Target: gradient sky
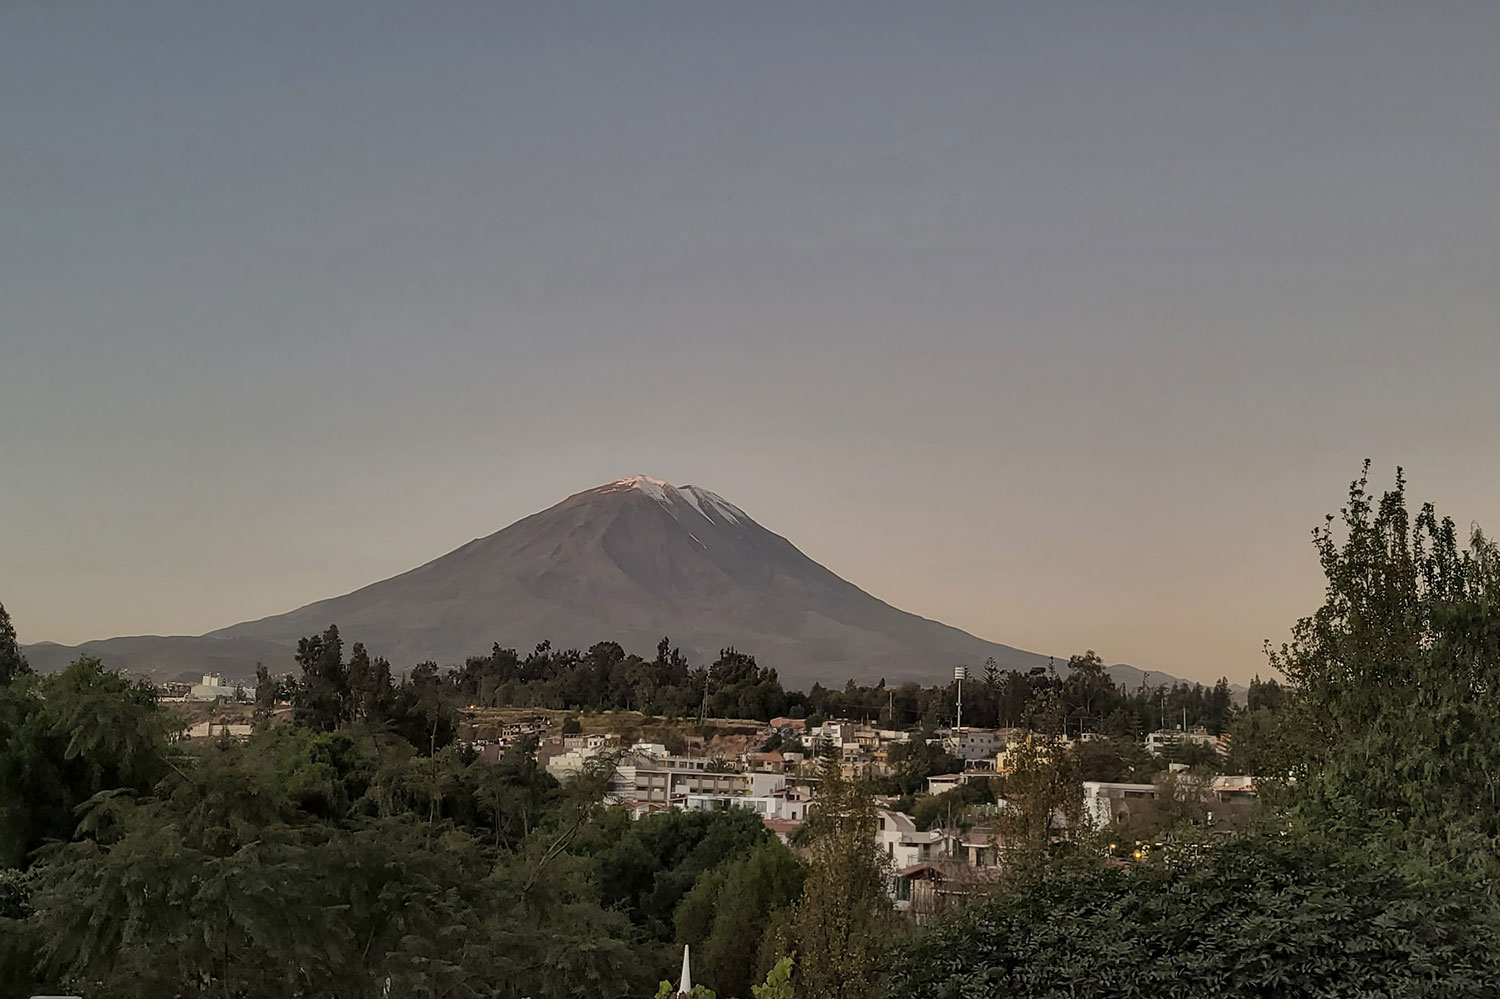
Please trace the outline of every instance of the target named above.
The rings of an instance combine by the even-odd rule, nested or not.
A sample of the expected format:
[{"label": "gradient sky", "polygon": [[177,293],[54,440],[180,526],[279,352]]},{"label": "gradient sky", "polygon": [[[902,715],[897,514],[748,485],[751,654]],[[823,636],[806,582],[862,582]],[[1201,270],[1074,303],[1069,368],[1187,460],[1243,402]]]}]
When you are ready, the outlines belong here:
[{"label": "gradient sky", "polygon": [[1023,648],[1063,655],[1082,650],[1199,679],[1247,679],[1264,665],[1260,647],[1317,604],[1322,585],[1308,535],[1369,455],[1383,484],[1405,464],[1415,497],[1500,531],[1500,3],[691,3],[9,2],[0,11],[0,594],[26,642],[204,631],[333,595],[406,569],[599,482],[638,472],[715,489],[835,571],[894,604]]}]

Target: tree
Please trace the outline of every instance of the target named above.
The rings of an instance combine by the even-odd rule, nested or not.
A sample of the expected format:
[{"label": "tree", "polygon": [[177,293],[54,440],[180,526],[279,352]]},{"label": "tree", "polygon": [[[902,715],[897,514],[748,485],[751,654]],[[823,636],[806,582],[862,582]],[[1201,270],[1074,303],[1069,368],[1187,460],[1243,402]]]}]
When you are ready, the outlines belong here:
[{"label": "tree", "polygon": [[1083,812],[1082,780],[1077,757],[1066,749],[1055,734],[1042,732],[1029,734],[1010,754],[1011,768],[1003,777],[1003,796],[1008,805],[1000,814],[999,825],[1006,850],[1013,854],[1032,853],[1044,856],[1056,842],[1072,838],[1082,828]]},{"label": "tree", "polygon": [[390,728],[424,754],[430,756],[453,742],[457,735],[457,716],[436,664],[430,661],[415,665],[410,675],[395,691],[389,711]]},{"label": "tree", "polygon": [[266,724],[274,711],[277,700],[278,682],[272,678],[268,668],[262,663],[258,662],[256,667],[255,707],[253,716],[257,726]]},{"label": "tree", "polygon": [[383,722],[389,715],[394,694],[394,689],[389,662],[383,658],[371,658],[363,644],[358,642],[353,645],[347,671],[347,681],[349,696],[349,714],[352,719],[370,721],[376,723]]},{"label": "tree", "polygon": [[1284,688],[1274,679],[1262,681],[1258,675],[1252,679],[1247,694],[1246,708],[1251,711],[1263,708],[1276,709],[1281,707],[1286,695]]},{"label": "tree", "polygon": [[1149,779],[1160,766],[1138,739],[1111,735],[1105,738],[1079,741],[1072,748],[1079,779],[1083,781],[1122,782],[1138,782]]},{"label": "tree", "polygon": [[304,672],[294,700],[294,717],[297,723],[321,731],[331,731],[350,717],[351,702],[348,675],[343,659],[343,645],[337,625],[331,625],[321,634],[299,639],[296,661]]},{"label": "tree", "polygon": [[807,823],[810,836],[809,865],[802,898],[797,904],[785,950],[798,954],[797,987],[802,994],[828,999],[864,999],[874,995],[885,949],[899,934],[899,924],[887,892],[888,864],[875,836],[875,816],[870,797],[863,788],[843,778],[837,761],[830,756],[824,758],[816,806]]},{"label": "tree", "polygon": [[624,913],[655,940],[665,943],[675,938],[675,910],[703,873],[727,861],[742,859],[770,836],[757,814],[744,808],[721,811],[669,811],[652,814],[617,828],[616,835],[602,842],[583,842],[579,851],[592,854],[602,900],[606,906]]},{"label": "tree", "polygon": [[34,849],[49,839],[70,840],[77,824],[76,809],[98,793],[124,789],[134,793],[147,793],[173,766],[168,755],[168,736],[179,725],[160,707],[154,688],[147,681],[129,682],[92,657],[81,657],[58,675],[46,677],[24,676],[0,688],[0,866],[21,866]]},{"label": "tree", "polygon": [[16,630],[9,615],[0,603],[0,685],[7,684],[17,677],[33,672],[20,648]]},{"label": "tree", "polygon": [[1222,734],[1227,730],[1233,709],[1233,698],[1228,679],[1222,676],[1212,689],[1208,701],[1208,716],[1206,727],[1210,733],[1217,736]]},{"label": "tree", "polygon": [[901,951],[894,960],[891,999],[956,999],[969,996],[1067,996],[1073,999],[1103,999],[1126,995],[1181,999],[1257,999],[1264,996],[1346,999],[1367,996],[1473,999],[1491,995],[1500,974],[1500,910],[1479,881],[1436,870],[1415,875],[1371,855],[1273,835],[1243,839],[1212,850],[1201,858],[1168,855],[1125,870],[1082,861],[1021,874],[1009,890],[937,927]]},{"label": "tree", "polygon": [[763,841],[746,856],[724,863],[701,874],[676,909],[677,942],[691,945],[697,976],[725,995],[743,996],[775,964],[778,932],[783,930],[791,908],[801,894],[804,872],[800,861],[775,837]]},{"label": "tree", "polygon": [[1063,682],[1064,696],[1072,709],[1071,714],[1077,719],[1080,732],[1096,730],[1101,716],[1101,709],[1109,695],[1116,694],[1116,687],[1101,658],[1094,650],[1088,650],[1085,654],[1072,656],[1069,661],[1067,674]]},{"label": "tree", "polygon": [[919,732],[908,741],[891,746],[888,756],[889,764],[893,771],[890,780],[897,794],[913,794],[925,790],[927,779],[932,776],[962,772],[964,765],[962,760],[954,756]]},{"label": "tree", "polygon": [[1291,679],[1306,740],[1297,795],[1299,816],[1316,826],[1353,830],[1372,844],[1414,851],[1433,860],[1495,865],[1500,824],[1496,793],[1500,762],[1500,591],[1500,550],[1475,527],[1463,544],[1453,522],[1425,504],[1413,522],[1407,510],[1405,478],[1398,468],[1395,485],[1377,500],[1368,489],[1369,462],[1352,485],[1336,531],[1333,514],[1313,537],[1327,581],[1324,604],[1294,627],[1290,642],[1271,654],[1271,664]]}]

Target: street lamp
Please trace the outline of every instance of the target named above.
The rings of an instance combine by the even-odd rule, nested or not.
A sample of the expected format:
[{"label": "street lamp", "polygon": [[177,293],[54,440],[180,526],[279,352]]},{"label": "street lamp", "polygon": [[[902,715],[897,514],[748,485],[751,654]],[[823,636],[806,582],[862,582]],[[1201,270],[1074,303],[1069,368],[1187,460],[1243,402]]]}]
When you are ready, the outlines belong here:
[{"label": "street lamp", "polygon": [[957,714],[956,723],[957,735],[961,739],[962,721],[962,684],[968,677],[967,667],[961,665],[954,668],[954,677],[957,682]]}]

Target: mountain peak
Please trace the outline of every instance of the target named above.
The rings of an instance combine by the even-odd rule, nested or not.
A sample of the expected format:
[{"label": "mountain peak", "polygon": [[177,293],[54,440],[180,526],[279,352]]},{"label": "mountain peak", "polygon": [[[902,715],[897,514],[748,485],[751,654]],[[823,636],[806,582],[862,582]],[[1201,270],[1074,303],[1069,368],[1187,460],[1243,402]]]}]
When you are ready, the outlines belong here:
[{"label": "mountain peak", "polygon": [[664,480],[638,474],[608,483],[592,491],[600,493],[638,491],[655,501],[676,518],[684,504],[711,523],[736,525],[753,520],[742,510],[713,491],[693,485],[675,486]]}]

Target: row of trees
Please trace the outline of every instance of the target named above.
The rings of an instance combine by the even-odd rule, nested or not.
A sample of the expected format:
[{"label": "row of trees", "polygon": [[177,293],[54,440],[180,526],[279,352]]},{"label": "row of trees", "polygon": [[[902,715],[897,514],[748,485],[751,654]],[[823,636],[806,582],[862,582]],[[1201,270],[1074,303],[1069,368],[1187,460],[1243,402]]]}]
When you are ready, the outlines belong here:
[{"label": "row of trees", "polygon": [[545,641],[525,656],[496,644],[488,657],[472,657],[451,674],[451,682],[468,702],[484,706],[517,706],[580,710],[633,710],[654,715],[689,717],[706,711],[710,716],[767,719],[790,712],[803,702],[800,695],[783,690],[775,670],[759,667],[754,657],[729,647],[708,667],[693,667],[669,638],[662,638],[653,660],[627,653],[613,641],[596,643],[586,651],[558,650]]},{"label": "row of trees", "polygon": [[[964,724],[980,727],[1056,728],[1074,734],[1089,732],[1137,736],[1157,728],[1180,725],[1185,719],[1189,727],[1201,726],[1216,734],[1226,731],[1233,714],[1235,698],[1226,678],[1211,687],[1180,682],[1152,685],[1144,682],[1133,690],[1113,680],[1099,655],[1092,650],[1072,657],[1061,667],[1034,668],[1025,672],[1001,669],[994,659],[987,660],[979,674],[963,687]],[[912,682],[890,687],[883,681],[871,686],[850,682],[840,690],[815,684],[806,696],[806,711],[817,716],[858,718],[893,727],[919,726],[931,730],[956,722],[957,683],[926,688]]]},{"label": "row of trees", "polygon": [[[766,720],[776,717],[850,717],[894,727],[936,729],[956,721],[957,685],[923,687],[915,683],[859,685],[851,681],[841,689],[814,684],[808,692],[784,690],[775,670],[758,665],[754,656],[730,647],[708,666],[695,666],[665,637],[650,660],[627,652],[615,641],[598,642],[585,651],[553,648],[547,641],[525,654],[496,644],[488,656],[468,658],[463,665],[444,672],[431,662],[416,666],[412,676],[443,679],[464,703],[490,707],[534,707],[576,711],[629,710],[669,717],[713,716]],[[1129,689],[1111,679],[1101,658],[1093,650],[1071,658],[1063,667],[1003,671],[992,658],[964,692],[965,722],[978,727],[1038,727],[1052,723],[1073,734],[1086,731],[1135,736],[1165,725],[1203,726],[1216,734],[1226,731],[1234,711],[1232,690],[1224,678],[1211,687],[1178,682]],[[342,646],[335,632],[302,640],[296,659],[315,681],[311,709],[325,722],[377,712],[392,683],[389,662],[371,658],[356,645],[348,665],[342,662]],[[287,692],[263,671],[260,677],[264,690]],[[1040,718],[1038,704],[1045,704],[1056,717]]]}]

